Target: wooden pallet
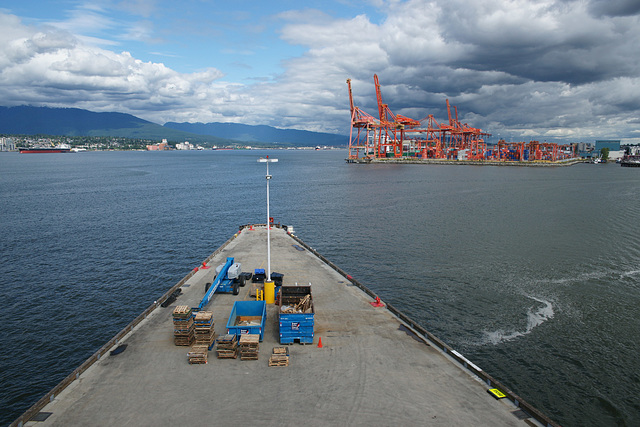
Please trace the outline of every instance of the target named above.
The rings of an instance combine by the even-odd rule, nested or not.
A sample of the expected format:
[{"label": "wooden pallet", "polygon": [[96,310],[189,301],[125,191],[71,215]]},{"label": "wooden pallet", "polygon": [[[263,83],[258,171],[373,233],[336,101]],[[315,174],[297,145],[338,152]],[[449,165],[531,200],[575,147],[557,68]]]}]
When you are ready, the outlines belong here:
[{"label": "wooden pallet", "polygon": [[239,343],[240,346],[256,346],[256,348],[259,344],[259,340],[260,336],[257,334],[244,334],[240,336]]},{"label": "wooden pallet", "polygon": [[219,336],[217,342],[218,349],[219,348],[224,348],[229,349],[237,347],[237,339],[235,335],[227,334]]},{"label": "wooden pallet", "polygon": [[194,337],[191,335],[187,336],[174,336],[174,344],[178,346],[190,346],[193,342]]},{"label": "wooden pallet", "polygon": [[208,322],[212,321],[213,317],[213,313],[208,311],[200,311],[195,314],[195,321],[198,322]]},{"label": "wooden pallet", "polygon": [[198,345],[206,345],[207,347],[212,345],[215,340],[215,333],[216,332],[212,331],[208,334],[200,334],[196,330],[195,337],[195,344]]},{"label": "wooden pallet", "polygon": [[212,340],[215,336],[215,331],[213,330],[207,330],[206,332],[197,330],[196,328],[195,333],[196,340]]},{"label": "wooden pallet", "polygon": [[174,317],[173,322],[174,328],[179,329],[186,329],[190,328],[194,326],[194,323],[193,318],[183,319],[175,319]]},{"label": "wooden pallet", "polygon": [[208,357],[208,347],[205,345],[194,345],[191,350],[187,353],[188,359],[189,364],[206,364]]},{"label": "wooden pallet", "polygon": [[255,334],[244,334],[240,336],[238,348],[239,348],[241,360],[258,360],[259,342],[259,335]]},{"label": "wooden pallet", "polygon": [[272,354],[268,362],[268,366],[273,367],[287,367],[289,364],[289,351],[288,347],[273,347]]},{"label": "wooden pallet", "polygon": [[175,328],[174,326],[174,335],[177,336],[195,335],[195,330],[192,325],[191,327],[187,328]]},{"label": "wooden pallet", "polygon": [[179,305],[174,309],[173,314],[173,318],[176,319],[187,319],[192,317],[192,308],[186,305]]},{"label": "wooden pallet", "polygon": [[279,355],[273,354],[270,358],[268,362],[268,366],[272,367],[287,367],[289,364],[289,356],[283,355]]},{"label": "wooden pallet", "polygon": [[195,323],[194,326],[197,332],[198,331],[205,333],[209,331],[214,330],[215,328],[213,323],[206,325]]},{"label": "wooden pallet", "polygon": [[222,359],[231,358],[236,359],[238,355],[238,353],[237,349],[229,350],[221,349],[217,349],[219,350],[216,350],[218,359]]},{"label": "wooden pallet", "polygon": [[237,338],[235,334],[226,334],[219,337],[217,341],[216,349],[218,358],[222,359],[227,358],[237,358],[238,354],[238,343]]},{"label": "wooden pallet", "polygon": [[197,312],[194,318],[194,322],[196,330],[201,329],[201,330],[212,329],[214,328],[213,313],[211,312]]},{"label": "wooden pallet", "polygon": [[289,355],[289,351],[288,347],[274,347],[272,353],[272,354],[277,355]]}]

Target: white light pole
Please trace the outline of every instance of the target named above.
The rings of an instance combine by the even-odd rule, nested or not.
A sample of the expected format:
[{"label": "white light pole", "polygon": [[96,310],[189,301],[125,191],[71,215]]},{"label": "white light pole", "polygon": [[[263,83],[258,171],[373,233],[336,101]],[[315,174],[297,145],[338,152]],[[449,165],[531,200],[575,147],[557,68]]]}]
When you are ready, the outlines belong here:
[{"label": "white light pole", "polygon": [[269,173],[269,163],[278,162],[278,159],[270,159],[268,155],[266,158],[259,158],[258,162],[266,163],[267,169],[266,177],[267,187],[267,249],[267,281],[271,283],[270,251],[270,222],[269,189],[269,184],[271,177]]}]

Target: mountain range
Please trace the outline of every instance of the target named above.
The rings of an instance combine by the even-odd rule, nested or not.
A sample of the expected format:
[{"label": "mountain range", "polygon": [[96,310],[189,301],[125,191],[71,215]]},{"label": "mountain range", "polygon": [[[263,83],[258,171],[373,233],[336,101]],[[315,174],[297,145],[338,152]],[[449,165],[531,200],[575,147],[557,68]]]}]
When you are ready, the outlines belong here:
[{"label": "mountain range", "polygon": [[343,146],[347,144],[348,140],[348,136],[327,133],[323,133],[291,129],[279,129],[274,127],[263,125],[249,125],[233,123],[184,123],[166,122],[164,127],[187,132],[194,133],[200,135],[207,135],[249,143],[267,143],[284,145],[313,146],[319,145],[338,146]]},{"label": "mountain range", "polygon": [[155,140],[166,139],[171,142],[180,142],[187,141],[207,146],[233,144],[297,146],[313,146],[317,145],[346,146],[349,138],[343,135],[287,129],[279,129],[274,127],[261,125],[256,126],[233,123],[167,123],[163,126],[128,114],[112,112],[95,112],[74,108],[58,108],[25,106],[7,107],[0,106],[0,134],[11,135],[54,135],[77,136],[107,136]]}]

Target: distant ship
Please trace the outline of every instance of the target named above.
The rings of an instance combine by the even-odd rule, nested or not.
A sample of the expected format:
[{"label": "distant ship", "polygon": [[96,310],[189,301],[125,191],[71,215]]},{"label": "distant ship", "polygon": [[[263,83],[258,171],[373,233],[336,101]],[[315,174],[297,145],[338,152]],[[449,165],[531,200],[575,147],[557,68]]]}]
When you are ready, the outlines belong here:
[{"label": "distant ship", "polygon": [[637,146],[634,148],[630,147],[626,147],[625,152],[619,164],[623,167],[640,167],[640,151]]},{"label": "distant ship", "polygon": [[640,155],[625,155],[620,162],[621,167],[640,167]]},{"label": "distant ship", "polygon": [[62,145],[47,147],[31,147],[27,148],[23,147],[19,148],[19,153],[66,153],[70,152],[71,148],[65,144],[60,144]]}]

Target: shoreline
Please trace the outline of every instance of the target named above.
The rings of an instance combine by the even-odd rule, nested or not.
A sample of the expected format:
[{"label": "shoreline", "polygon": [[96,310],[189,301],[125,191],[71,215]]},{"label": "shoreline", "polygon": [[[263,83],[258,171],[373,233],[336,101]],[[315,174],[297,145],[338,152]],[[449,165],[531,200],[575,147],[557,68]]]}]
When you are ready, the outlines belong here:
[{"label": "shoreline", "polygon": [[458,160],[436,159],[402,158],[382,158],[380,159],[345,159],[346,163],[361,164],[421,164],[425,165],[429,164],[440,165],[461,165],[484,166],[508,166],[531,167],[555,167],[570,166],[581,163],[590,163],[586,159],[573,159],[565,161],[556,162],[546,161],[496,161],[474,160]]}]

